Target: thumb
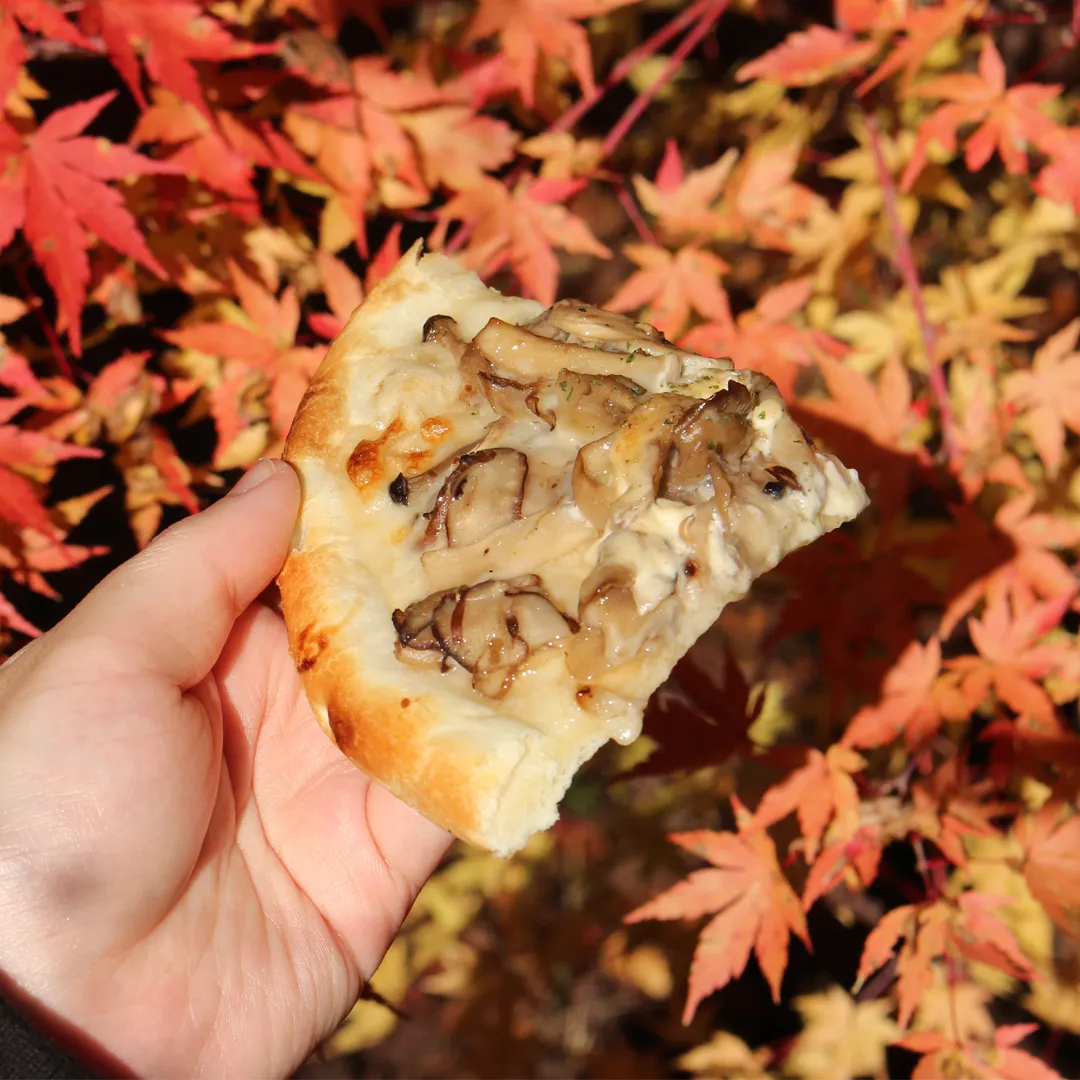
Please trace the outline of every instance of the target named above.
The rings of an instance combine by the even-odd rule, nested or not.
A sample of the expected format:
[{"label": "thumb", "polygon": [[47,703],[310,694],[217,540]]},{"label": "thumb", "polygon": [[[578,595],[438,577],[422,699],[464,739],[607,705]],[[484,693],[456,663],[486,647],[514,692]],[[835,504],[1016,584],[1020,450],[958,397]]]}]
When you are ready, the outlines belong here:
[{"label": "thumb", "polygon": [[300,487],[294,471],[281,460],[263,460],[256,464],[225,497],[211,507],[167,529],[142,552],[106,577],[55,630],[59,637],[92,635],[124,669],[155,673],[186,689],[201,680],[215,663],[237,617],[254,601],[282,567],[299,507]]}]

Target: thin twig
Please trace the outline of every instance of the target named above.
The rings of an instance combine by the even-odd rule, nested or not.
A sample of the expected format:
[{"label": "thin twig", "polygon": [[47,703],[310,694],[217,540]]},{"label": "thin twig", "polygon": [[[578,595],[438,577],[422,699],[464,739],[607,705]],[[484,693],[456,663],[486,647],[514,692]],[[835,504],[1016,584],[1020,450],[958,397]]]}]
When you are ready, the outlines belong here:
[{"label": "thin twig", "polygon": [[686,58],[710,31],[729,5],[730,0],[711,0],[702,9],[697,25],[690,31],[672,54],[657,78],[637,95],[604,140],[603,151],[605,158],[611,154],[654,98],[675,75]]},{"label": "thin twig", "polygon": [[56,331],[45,317],[41,310],[41,301],[34,291],[26,274],[24,267],[21,262],[15,264],[16,277],[28,306],[34,313],[50,346],[55,361],[62,374],[72,383],[76,382],[74,372],[66,356]]},{"label": "thin twig", "polygon": [[954,434],[955,421],[943,368],[936,358],[937,333],[928,318],[911,244],[900,220],[896,187],[884,159],[879,129],[875,117],[869,116],[867,122],[878,179],[882,188],[887,219],[895,250],[896,263],[912,301],[919,327],[928,366],[928,384],[938,410],[942,432],[943,448],[948,461],[953,464],[959,456]]},{"label": "thin twig", "polygon": [[548,129],[553,133],[568,131],[608,92],[626,78],[643,59],[654,55],[687,26],[691,25],[713,0],[698,0],[633,49],[614,66],[606,78],[561,115]]},{"label": "thin twig", "polygon": [[655,235],[641,213],[632,195],[623,183],[621,178],[616,178],[616,193],[618,199],[641,240],[645,243],[656,247],[658,243]]}]

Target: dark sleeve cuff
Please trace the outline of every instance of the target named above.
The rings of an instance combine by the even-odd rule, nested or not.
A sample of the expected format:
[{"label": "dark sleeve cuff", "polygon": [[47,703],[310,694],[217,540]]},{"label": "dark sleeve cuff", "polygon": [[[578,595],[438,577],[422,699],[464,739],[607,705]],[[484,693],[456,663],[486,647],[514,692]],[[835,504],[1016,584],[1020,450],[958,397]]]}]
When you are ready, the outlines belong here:
[{"label": "dark sleeve cuff", "polygon": [[0,1080],[92,1080],[93,1075],[80,1065],[57,1045],[35,1028],[4,999],[0,996]]}]

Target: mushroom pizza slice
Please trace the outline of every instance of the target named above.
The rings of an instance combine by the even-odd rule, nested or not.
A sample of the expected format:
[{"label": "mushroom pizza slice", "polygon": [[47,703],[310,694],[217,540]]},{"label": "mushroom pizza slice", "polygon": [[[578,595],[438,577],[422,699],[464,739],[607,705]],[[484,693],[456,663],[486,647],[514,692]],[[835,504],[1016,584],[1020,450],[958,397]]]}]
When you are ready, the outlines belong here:
[{"label": "mushroom pizza slice", "polygon": [[724,607],[789,552],[858,515],[867,500],[856,475],[809,442],[766,377],[678,349],[650,326],[569,299],[546,309],[534,301],[502,296],[440,254],[422,256],[418,246],[373,290],[331,348],[297,412],[284,454],[303,480],[303,504],[280,584],[292,655],[316,716],[331,738],[362,769],[430,818],[473,843],[507,854],[556,820],[558,803],[578,767],[610,738],[625,744],[638,737],[645,702]]}]

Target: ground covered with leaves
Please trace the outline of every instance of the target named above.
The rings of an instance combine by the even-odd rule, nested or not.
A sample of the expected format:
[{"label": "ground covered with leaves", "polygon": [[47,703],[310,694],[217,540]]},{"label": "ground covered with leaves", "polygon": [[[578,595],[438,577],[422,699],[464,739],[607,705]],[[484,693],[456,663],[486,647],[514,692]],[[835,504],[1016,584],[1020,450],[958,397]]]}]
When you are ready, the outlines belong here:
[{"label": "ground covered with leaves", "polygon": [[569,294],[650,320],[682,344],[770,374],[809,431],[864,477],[873,505],[856,523],[792,557],[721,618],[654,700],[639,744],[603,751],[574,784],[558,825],[508,862],[460,846],[431,881],[357,1009],[304,1072],[309,1076],[1047,1077],[1080,1073],[1080,664],[1077,548],[1080,544],[1080,4],[1056,0],[365,0],[7,0],[0,7],[0,624],[6,653],[53,623],[102,576],[171,521],[216,499],[256,457],[277,454],[305,385],[349,313],[407,244],[422,236],[503,288],[548,301]]}]

